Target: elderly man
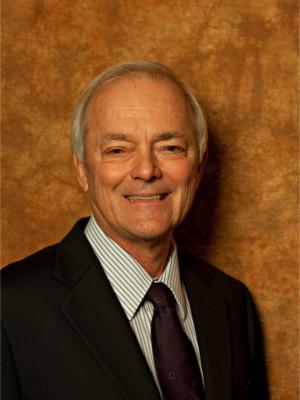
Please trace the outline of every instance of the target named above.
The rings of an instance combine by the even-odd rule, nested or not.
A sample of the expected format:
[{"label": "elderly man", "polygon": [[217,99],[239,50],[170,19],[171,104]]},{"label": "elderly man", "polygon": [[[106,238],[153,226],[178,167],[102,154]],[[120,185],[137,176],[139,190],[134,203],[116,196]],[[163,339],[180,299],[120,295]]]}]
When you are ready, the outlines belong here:
[{"label": "elderly man", "polygon": [[188,213],[205,166],[207,155],[207,129],[201,109],[189,88],[169,70],[160,64],[147,62],[130,62],[114,66],[100,74],[85,90],[75,110],[72,136],[75,168],[80,186],[89,194],[93,214],[91,218],[80,220],[62,241],[4,269],[3,274],[3,328],[2,373],[3,399],[46,399],[160,400],[194,400],[267,399],[263,362],[254,312],[247,290],[244,285],[205,263],[178,252],[173,236],[174,229]]}]

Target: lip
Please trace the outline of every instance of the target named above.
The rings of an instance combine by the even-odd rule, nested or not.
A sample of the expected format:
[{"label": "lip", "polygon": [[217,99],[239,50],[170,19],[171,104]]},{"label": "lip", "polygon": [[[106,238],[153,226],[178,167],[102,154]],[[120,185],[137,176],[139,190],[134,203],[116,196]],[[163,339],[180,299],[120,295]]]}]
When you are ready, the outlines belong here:
[{"label": "lip", "polygon": [[124,196],[126,200],[127,200],[131,203],[141,202],[145,203],[160,202],[164,200],[170,193],[159,193],[155,192],[157,193],[138,193],[128,194]]}]

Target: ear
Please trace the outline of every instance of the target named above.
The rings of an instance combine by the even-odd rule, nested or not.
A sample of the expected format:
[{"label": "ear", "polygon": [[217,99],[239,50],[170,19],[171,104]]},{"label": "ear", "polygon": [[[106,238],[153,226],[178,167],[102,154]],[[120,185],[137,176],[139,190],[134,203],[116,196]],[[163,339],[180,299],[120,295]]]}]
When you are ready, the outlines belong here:
[{"label": "ear", "polygon": [[77,178],[80,185],[84,192],[87,192],[88,190],[88,184],[87,173],[86,168],[83,162],[79,160],[79,159],[74,153],[73,156],[73,160],[75,168]]},{"label": "ear", "polygon": [[202,160],[198,165],[198,181],[197,185],[199,185],[201,181],[205,168],[206,164],[207,164],[208,156],[208,149],[207,147],[203,155]]}]

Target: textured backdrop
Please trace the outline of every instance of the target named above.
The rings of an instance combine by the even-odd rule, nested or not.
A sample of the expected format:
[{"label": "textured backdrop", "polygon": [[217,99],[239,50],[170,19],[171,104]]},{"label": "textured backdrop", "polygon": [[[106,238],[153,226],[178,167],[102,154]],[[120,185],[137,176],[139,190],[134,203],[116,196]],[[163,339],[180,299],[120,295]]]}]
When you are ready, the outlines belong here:
[{"label": "textured backdrop", "polygon": [[97,0],[4,0],[2,4],[3,70],[2,189],[2,265],[13,261],[60,239],[70,228],[77,218],[89,213],[88,201],[78,188],[71,162],[69,137],[72,108],[84,86],[104,68],[114,63],[130,59],[157,60],[174,69],[178,75],[193,87],[207,114],[210,132],[210,160],[193,209],[179,235],[181,245],[248,284],[257,303],[264,326],[268,366],[273,400],[296,400],[298,396],[298,328],[297,309],[298,303],[297,154],[298,150],[297,81],[298,46],[297,35],[298,1],[288,0]]}]

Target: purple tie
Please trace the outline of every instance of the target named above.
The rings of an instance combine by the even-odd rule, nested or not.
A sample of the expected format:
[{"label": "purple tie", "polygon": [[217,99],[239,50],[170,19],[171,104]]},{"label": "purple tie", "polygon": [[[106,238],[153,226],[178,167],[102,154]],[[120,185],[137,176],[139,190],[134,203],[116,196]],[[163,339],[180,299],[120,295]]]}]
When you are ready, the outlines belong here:
[{"label": "purple tie", "polygon": [[199,367],[193,347],[183,330],[176,311],[174,296],[168,287],[162,283],[153,283],[150,288],[147,294],[147,298],[154,306],[154,313],[152,323],[152,330],[151,334],[154,360],[157,373],[164,400],[204,400],[204,394],[201,376]]}]

